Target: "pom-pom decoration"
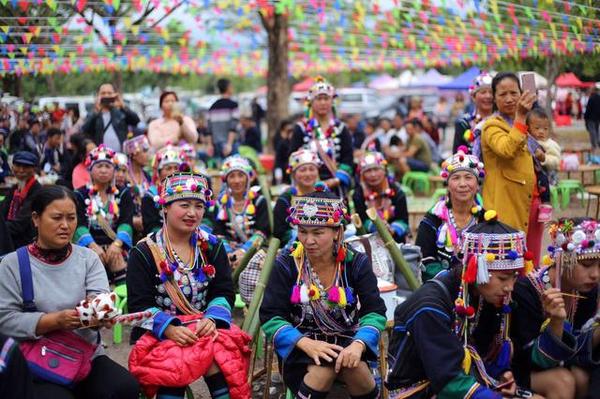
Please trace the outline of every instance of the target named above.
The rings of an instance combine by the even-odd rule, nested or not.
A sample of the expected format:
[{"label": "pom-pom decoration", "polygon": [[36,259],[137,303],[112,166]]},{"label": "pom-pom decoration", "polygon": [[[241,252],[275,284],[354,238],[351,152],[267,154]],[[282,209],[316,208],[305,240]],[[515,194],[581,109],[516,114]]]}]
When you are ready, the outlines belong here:
[{"label": "pom-pom decoration", "polygon": [[497,220],[497,218],[498,216],[496,211],[494,210],[487,210],[484,215],[484,217],[485,221],[489,221],[488,222]]}]

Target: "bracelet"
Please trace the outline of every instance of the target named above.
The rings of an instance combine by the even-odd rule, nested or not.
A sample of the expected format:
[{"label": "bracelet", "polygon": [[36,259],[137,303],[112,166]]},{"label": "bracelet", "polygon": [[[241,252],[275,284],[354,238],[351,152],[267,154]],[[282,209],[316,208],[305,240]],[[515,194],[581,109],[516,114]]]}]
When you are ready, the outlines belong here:
[{"label": "bracelet", "polygon": [[113,244],[117,246],[118,248],[122,248],[123,244],[124,243],[120,240],[115,240],[114,242],[113,240]]},{"label": "bracelet", "polygon": [[528,130],[528,129],[527,125],[522,123],[518,122],[515,121],[513,125],[516,128],[520,131],[525,134],[527,134]]}]

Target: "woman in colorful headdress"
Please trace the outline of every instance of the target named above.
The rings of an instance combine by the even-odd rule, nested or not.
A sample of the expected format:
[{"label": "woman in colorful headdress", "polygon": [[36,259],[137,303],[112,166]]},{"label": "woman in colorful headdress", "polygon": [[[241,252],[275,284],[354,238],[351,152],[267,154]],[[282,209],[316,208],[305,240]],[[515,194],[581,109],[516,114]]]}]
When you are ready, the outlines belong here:
[{"label": "woman in colorful headdress", "polygon": [[145,135],[139,135],[127,140],[123,144],[123,150],[128,159],[127,179],[130,185],[135,206],[134,219],[133,218],[134,229],[139,232],[143,232],[143,227],[141,211],[141,207],[142,199],[152,183],[150,176],[144,169],[149,165],[149,152],[150,146]]},{"label": "woman in colorful headdress", "polygon": [[516,388],[510,368],[512,345],[510,338],[511,295],[517,276],[524,269],[525,238],[523,233],[497,221],[496,212],[491,210],[486,212],[484,221],[477,224],[464,233],[462,248],[462,267],[456,266],[428,281],[395,310],[395,324],[388,351],[390,369],[386,383],[390,393],[390,398],[429,398],[434,396],[453,399],[464,398],[485,399],[508,397],[514,397]]},{"label": "woman in colorful headdress", "polygon": [[480,185],[485,175],[483,163],[475,156],[467,153],[466,147],[460,147],[457,153],[445,160],[442,164],[443,169],[440,173],[447,189],[447,195],[442,197],[424,217],[419,226],[415,244],[421,248],[424,269],[422,273],[423,280],[428,280],[440,272],[449,268],[456,260],[456,254],[460,252],[462,233],[482,220],[484,212],[478,197]]},{"label": "woman in colorful headdress", "polygon": [[189,168],[183,157],[180,148],[168,145],[157,152],[154,157],[152,164],[153,169],[152,184],[145,193],[141,201],[141,211],[143,226],[143,234],[146,235],[150,233],[158,231],[163,225],[163,219],[159,209],[158,201],[162,192],[162,183],[165,178],[179,171],[187,171]]},{"label": "woman in colorful headdress", "polygon": [[[512,328],[515,347],[514,369],[517,382],[549,398],[597,397],[598,393],[587,389],[587,380],[592,371],[600,372],[598,353],[600,346],[600,329],[598,323],[600,317],[597,313],[598,293],[598,284],[600,280],[600,225],[596,220],[584,219],[565,219],[551,224],[549,231],[552,242],[540,268],[519,279],[513,294],[517,306],[514,313]],[[549,342],[554,343],[552,350],[541,350],[540,346]]]},{"label": "woman in colorful headdress", "polygon": [[109,272],[109,277],[117,284],[124,282],[126,271],[126,258],[128,250],[132,247],[132,239],[133,233],[132,222],[134,207],[132,198],[128,187],[115,185],[115,170],[118,164],[115,151],[101,145],[88,154],[86,164],[90,172],[91,182],[75,191],[77,202],[78,224],[73,240],[77,244],[91,249],[96,252]]},{"label": "woman in colorful headdress", "polygon": [[346,126],[336,118],[333,102],[336,95],[334,87],[322,77],[317,77],[316,81],[309,91],[307,99],[307,112],[305,116],[294,128],[290,149],[293,153],[304,146],[317,153],[323,164],[320,169],[320,178],[331,190],[335,190],[341,194],[345,194],[351,186],[353,170],[353,155],[352,138]]},{"label": "woman in colorful headdress", "polygon": [[476,139],[481,133],[482,122],[492,114],[494,102],[491,86],[492,80],[492,76],[487,72],[483,71],[474,79],[472,84],[469,89],[469,93],[475,106],[473,111],[458,118],[455,122],[455,129],[453,145],[453,153],[457,152],[460,146],[466,146],[474,155],[480,156],[480,149],[473,150],[473,147],[476,143]]},{"label": "woman in colorful headdress", "polygon": [[130,312],[150,311],[152,317],[132,330],[131,341],[136,343],[129,360],[129,369],[141,384],[147,397],[152,397],[158,392],[158,398],[184,398],[185,387],[200,377],[204,377],[212,398],[250,398],[250,390],[246,378],[249,363],[248,336],[232,324],[231,311],[234,301],[234,293],[231,271],[223,243],[215,236],[199,228],[206,209],[210,206],[212,193],[204,176],[186,172],[172,174],[165,179],[159,200],[164,216],[163,227],[142,240],[131,250],[128,266],[127,286],[128,290],[128,308]]},{"label": "woman in colorful headdress", "polygon": [[298,231],[287,222],[288,214],[293,196],[301,196],[314,191],[315,184],[319,181],[319,169],[322,163],[316,153],[308,149],[300,149],[290,155],[287,172],[290,176],[292,182],[292,186],[279,196],[276,201],[273,213],[274,219],[274,228],[273,235],[280,240],[282,247],[286,247],[296,241]]},{"label": "woman in colorful headdress", "polygon": [[368,257],[346,247],[343,242],[343,223],[348,217],[344,202],[331,192],[320,191],[292,199],[289,221],[298,228],[298,240],[289,252],[278,256],[260,310],[260,321],[268,339],[272,339],[283,370],[284,382],[298,398],[325,398],[335,379],[342,379],[351,398],[378,398],[379,391],[366,361],[377,361],[379,335],[386,325],[385,306],[377,288],[377,282]]},{"label": "woman in colorful headdress", "polygon": [[221,170],[221,175],[224,187],[215,205],[214,233],[222,239],[233,268],[237,267],[245,252],[258,240],[265,241],[270,232],[267,208],[269,205],[260,193],[260,187],[251,186],[255,173],[253,168],[248,160],[238,155],[233,155],[224,160]]},{"label": "woman in colorful headdress", "polygon": [[366,152],[362,157],[357,168],[360,184],[356,186],[353,197],[354,206],[368,232],[376,232],[375,226],[365,212],[370,208],[375,208],[381,218],[388,225],[396,242],[404,242],[407,234],[410,232],[408,224],[408,213],[406,197],[399,184],[388,177],[387,172],[387,162],[382,153],[376,152]]}]

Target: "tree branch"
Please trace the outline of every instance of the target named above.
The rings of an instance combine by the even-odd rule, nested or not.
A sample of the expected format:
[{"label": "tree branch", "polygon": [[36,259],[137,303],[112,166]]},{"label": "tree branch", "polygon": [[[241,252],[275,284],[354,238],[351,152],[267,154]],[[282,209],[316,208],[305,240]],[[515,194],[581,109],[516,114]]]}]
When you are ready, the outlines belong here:
[{"label": "tree branch", "polygon": [[155,9],[155,7],[150,8],[150,3],[149,1],[146,5],[146,7],[143,13],[136,21],[131,24],[133,25],[138,25],[142,23]]},{"label": "tree branch", "polygon": [[155,27],[166,18],[171,14],[185,2],[186,1],[181,1],[170,9],[170,10],[157,21],[150,26],[149,27],[149,28],[153,28]]},{"label": "tree branch", "polygon": [[[94,31],[96,34],[100,39],[105,46],[109,46],[109,43],[107,38],[100,31],[95,25],[93,22],[93,15],[91,20],[88,20],[85,15],[83,11],[81,12],[78,11],[74,5],[73,8],[83,19],[86,24],[94,29]],[[93,9],[92,12],[94,12]]]}]

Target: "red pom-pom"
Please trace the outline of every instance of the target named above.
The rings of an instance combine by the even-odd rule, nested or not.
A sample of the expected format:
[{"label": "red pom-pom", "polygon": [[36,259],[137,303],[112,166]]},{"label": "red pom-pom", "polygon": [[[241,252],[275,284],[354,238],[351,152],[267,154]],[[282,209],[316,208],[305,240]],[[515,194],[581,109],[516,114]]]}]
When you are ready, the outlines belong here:
[{"label": "red pom-pom", "polygon": [[469,318],[470,317],[474,316],[475,312],[475,310],[473,306],[469,306],[467,307],[466,308],[466,314]]},{"label": "red pom-pom", "polygon": [[532,251],[526,251],[524,254],[524,259],[527,260],[532,260],[534,259],[534,255]]},{"label": "red pom-pom", "polygon": [[337,262],[343,262],[345,259],[346,255],[346,251],[344,247],[341,247],[338,251],[336,259]]},{"label": "red pom-pom", "polygon": [[477,271],[477,257],[473,255],[472,255],[468,262],[466,271],[464,272],[463,279],[466,283],[470,284],[475,282],[476,281]]},{"label": "red pom-pom", "polygon": [[215,276],[216,272],[216,270],[214,266],[212,265],[207,265],[203,267],[203,271],[207,276],[211,278]]}]

